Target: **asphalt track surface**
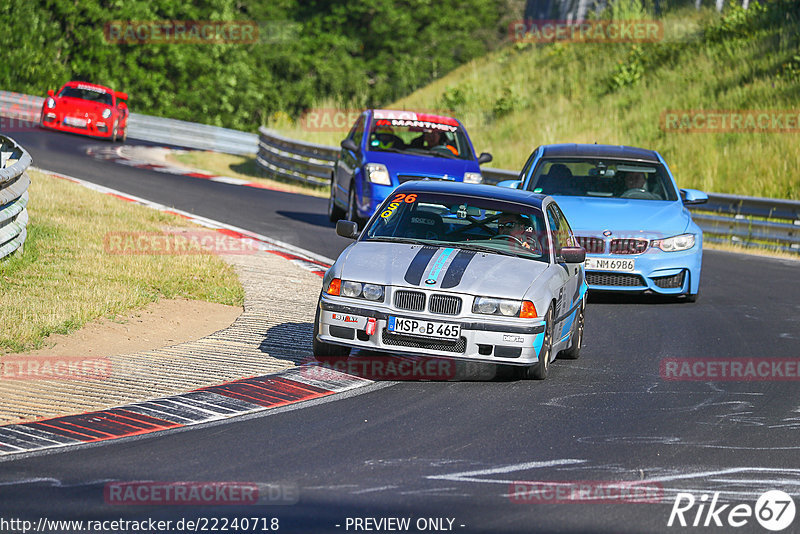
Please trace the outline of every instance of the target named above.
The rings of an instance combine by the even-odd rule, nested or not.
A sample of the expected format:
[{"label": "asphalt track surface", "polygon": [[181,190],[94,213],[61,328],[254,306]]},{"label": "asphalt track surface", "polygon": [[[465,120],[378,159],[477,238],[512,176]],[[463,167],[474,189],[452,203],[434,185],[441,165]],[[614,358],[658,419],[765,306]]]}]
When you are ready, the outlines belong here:
[{"label": "asphalt track surface", "polygon": [[[800,398],[798,381],[670,381],[659,376],[663,358],[797,358],[800,353],[800,262],[709,251],[704,256],[702,295],[695,305],[646,297],[592,297],[587,312],[584,349],[578,361],[556,360],[546,382],[505,380],[385,382],[350,395],[222,423],[0,462],[0,518],[116,519],[240,517],[279,518],[280,532],[356,532],[346,518],[411,518],[411,532],[430,531],[415,528],[418,518],[451,518],[454,532],[728,532],[727,509],[719,516],[725,527],[666,527],[677,492],[689,492],[697,498],[719,492],[720,503],[754,505],[760,493],[777,489],[791,494],[800,508]],[[242,227],[333,257],[349,242],[336,237],[325,216],[325,200],[134,169],[85,157],[85,148],[97,142],[59,133],[32,132],[14,135],[31,152],[36,166],[61,172]],[[281,484],[299,489],[299,503],[285,506],[112,506],[104,503],[103,488],[108,481],[245,481]],[[512,481],[598,481],[643,481],[662,490],[658,503],[548,503],[545,494],[530,494],[524,503],[509,499]],[[752,517],[736,532],[768,532]],[[698,510],[697,505],[684,514],[690,526]],[[799,517],[784,532],[800,532]]]}]

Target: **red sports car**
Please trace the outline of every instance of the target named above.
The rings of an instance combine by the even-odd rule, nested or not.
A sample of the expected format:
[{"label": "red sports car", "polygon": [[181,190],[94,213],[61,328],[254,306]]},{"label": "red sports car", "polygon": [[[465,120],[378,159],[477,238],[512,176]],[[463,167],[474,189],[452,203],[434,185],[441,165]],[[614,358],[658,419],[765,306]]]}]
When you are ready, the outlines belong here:
[{"label": "red sports car", "polygon": [[115,142],[119,137],[124,141],[127,135],[128,108],[126,102],[128,95],[103,86],[84,82],[72,81],[65,84],[56,94],[50,89],[42,107],[41,120],[41,127],[98,137],[108,138]]}]

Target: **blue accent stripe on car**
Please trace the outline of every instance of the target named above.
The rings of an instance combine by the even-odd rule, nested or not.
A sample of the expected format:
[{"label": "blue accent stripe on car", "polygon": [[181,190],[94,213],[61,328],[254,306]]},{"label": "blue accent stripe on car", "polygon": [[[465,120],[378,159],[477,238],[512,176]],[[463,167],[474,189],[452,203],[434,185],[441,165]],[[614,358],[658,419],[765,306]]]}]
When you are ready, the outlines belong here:
[{"label": "blue accent stripe on car", "polygon": [[538,334],[534,337],[533,346],[538,359],[540,355],[543,345],[545,334],[543,331],[542,333]]},{"label": "blue accent stripe on car", "polygon": [[460,250],[456,256],[452,261],[442,280],[441,288],[446,289],[455,287],[459,285],[467,267],[477,253],[473,251]]},{"label": "blue accent stripe on car", "polygon": [[445,248],[434,263],[429,272],[425,283],[429,285],[435,284],[445,264],[449,258],[456,250],[452,248]]},{"label": "blue accent stripe on car", "polygon": [[437,247],[423,246],[418,252],[411,262],[404,276],[405,281],[412,285],[418,285],[421,283],[422,277],[428,264],[438,249]]}]

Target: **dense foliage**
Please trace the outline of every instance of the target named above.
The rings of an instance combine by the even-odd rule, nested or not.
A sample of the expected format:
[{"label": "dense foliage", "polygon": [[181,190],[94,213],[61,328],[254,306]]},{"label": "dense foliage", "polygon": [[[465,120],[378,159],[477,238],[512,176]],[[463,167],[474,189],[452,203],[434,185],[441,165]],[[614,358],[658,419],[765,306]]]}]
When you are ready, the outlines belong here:
[{"label": "dense foliage", "polygon": [[[252,130],[273,113],[281,110],[294,116],[318,102],[327,101],[358,107],[386,103],[413,91],[494,47],[505,37],[510,13],[521,10],[513,0],[465,0],[456,8],[449,3],[426,0],[396,0],[387,2],[318,0],[205,0],[191,3],[172,0],[6,0],[0,7],[5,30],[0,34],[0,89],[41,95],[71,79],[94,81],[129,93],[132,111]],[[110,21],[162,21],[166,20],[223,21],[257,21],[262,42],[251,44],[110,44],[103,31]]]}]

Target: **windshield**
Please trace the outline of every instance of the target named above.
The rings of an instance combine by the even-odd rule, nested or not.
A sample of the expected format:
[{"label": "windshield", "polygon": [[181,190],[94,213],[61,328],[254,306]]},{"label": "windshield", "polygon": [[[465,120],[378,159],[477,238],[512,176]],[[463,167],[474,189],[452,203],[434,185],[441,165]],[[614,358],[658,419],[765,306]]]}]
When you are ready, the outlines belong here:
[{"label": "windshield", "polygon": [[661,165],[620,160],[582,159],[545,159],[540,162],[529,182],[528,189],[537,193],[556,195],[617,198],[647,200],[678,200],[671,181]]},{"label": "windshield", "polygon": [[375,111],[373,118],[367,143],[367,151],[397,152],[455,159],[473,159],[474,157],[465,133],[456,120],[446,117],[408,112]]},{"label": "windshield", "polygon": [[89,86],[68,87],[62,89],[58,96],[61,97],[65,97],[76,98],[90,101],[105,105],[112,106],[112,96],[111,94],[96,88]]},{"label": "windshield", "polygon": [[381,240],[468,249],[490,253],[515,256],[545,262],[549,261],[549,244],[542,211],[535,207],[489,199],[481,199],[468,196],[425,193],[395,193],[385,201],[377,216],[362,234],[362,241]]}]

